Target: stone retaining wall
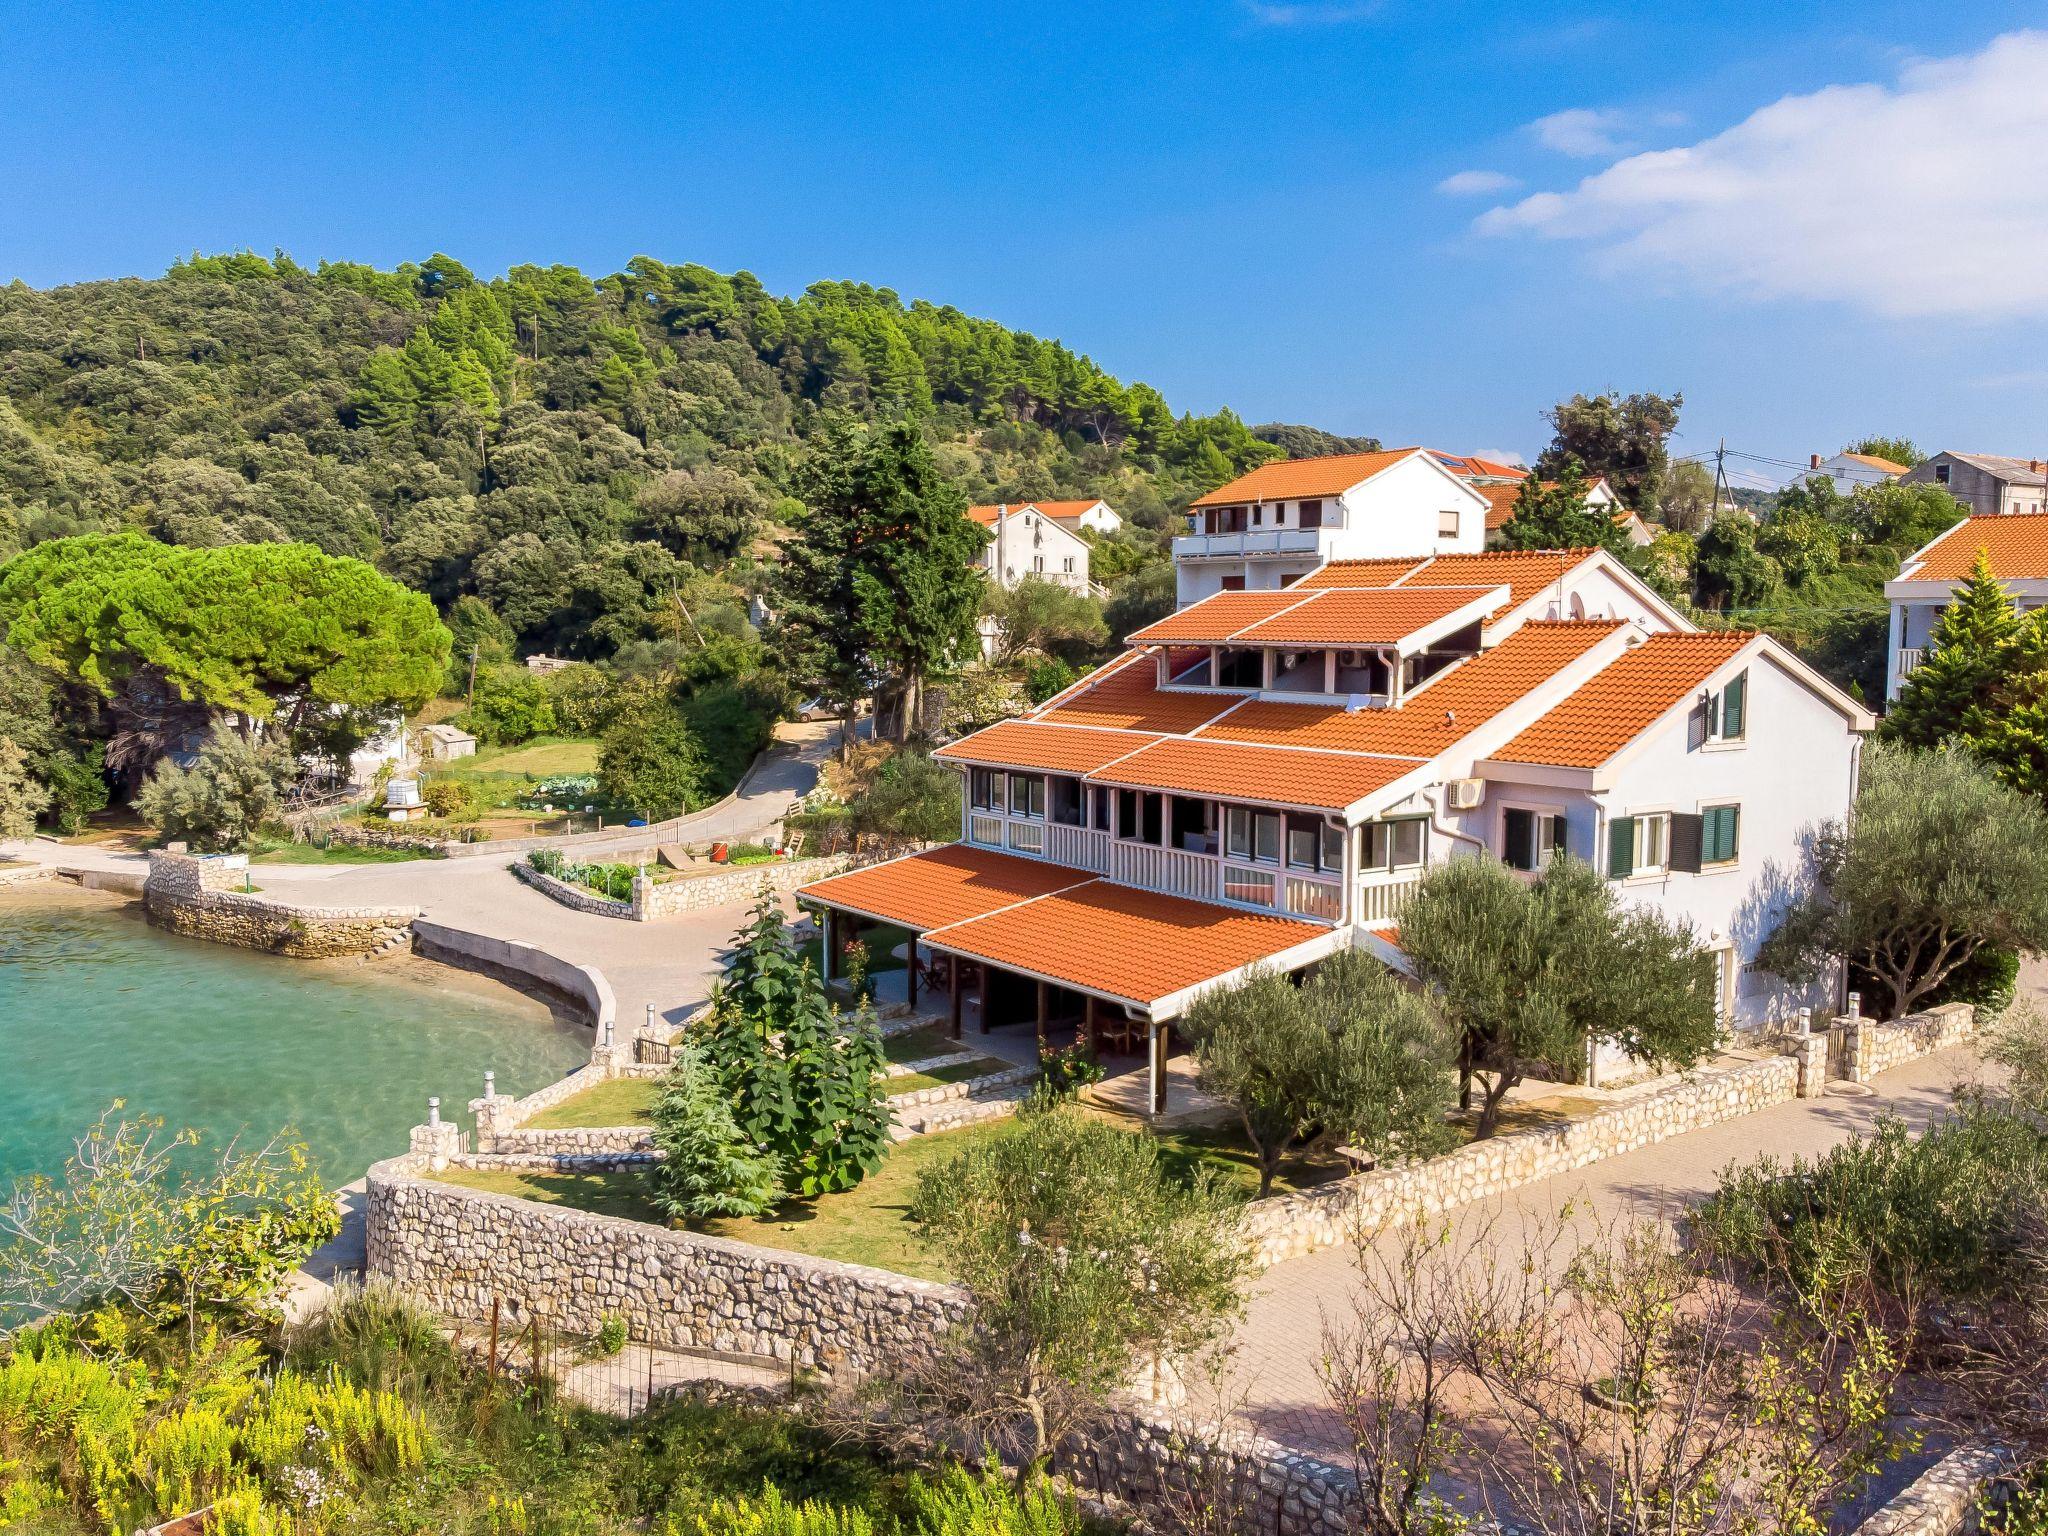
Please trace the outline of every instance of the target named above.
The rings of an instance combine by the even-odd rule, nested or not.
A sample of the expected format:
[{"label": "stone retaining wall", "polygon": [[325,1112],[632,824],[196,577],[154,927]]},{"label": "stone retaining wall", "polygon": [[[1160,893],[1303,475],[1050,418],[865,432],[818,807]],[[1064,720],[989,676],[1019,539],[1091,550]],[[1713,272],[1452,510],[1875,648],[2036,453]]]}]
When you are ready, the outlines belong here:
[{"label": "stone retaining wall", "polygon": [[420,909],[413,907],[313,907],[286,903],[255,894],[212,888],[205,864],[180,852],[158,850],[148,853],[149,873],[142,895],[150,919],[185,936],[298,958],[325,958],[379,954],[406,948]]},{"label": "stone retaining wall", "polygon": [[634,907],[631,903],[612,900],[585,888],[546,874],[522,859],[509,865],[515,876],[565,907],[594,915],[634,920]]},{"label": "stone retaining wall", "polygon": [[763,888],[781,893],[841,871],[852,864],[852,856],[844,854],[808,859],[767,861],[712,874],[692,875],[659,884],[636,880],[632,910],[635,920],[645,921],[692,911],[753,901]]},{"label": "stone retaining wall", "polygon": [[1976,1510],[1981,1495],[1991,1485],[2012,1472],[2012,1458],[1996,1449],[1979,1445],[1962,1447],[1949,1453],[1855,1528],[1854,1536],[1953,1536],[1959,1532],[1977,1529]]},{"label": "stone retaining wall", "polygon": [[562,997],[578,1009],[593,1026],[595,1047],[599,1049],[616,1028],[616,1003],[610,984],[596,968],[570,962],[530,944],[485,935],[420,918],[411,924],[415,947],[421,955],[447,964],[530,985]]},{"label": "stone retaining wall", "polygon": [[1838,1022],[1844,1031],[1841,1074],[1854,1082],[1866,1082],[1880,1073],[1973,1038],[1976,1027],[1975,1009],[1967,1003],[1949,1003],[1883,1023],[1853,1015]]},{"label": "stone retaining wall", "polygon": [[1406,1163],[1337,1181],[1305,1192],[1255,1201],[1248,1209],[1245,1226],[1259,1264],[1264,1267],[1351,1241],[1356,1230],[1438,1213],[1795,1098],[1800,1070],[1793,1056],[1777,1056],[1699,1074],[1676,1085],[1623,1101],[1579,1120],[1500,1135],[1424,1162]]},{"label": "stone retaining wall", "polygon": [[1033,1082],[1039,1074],[1035,1065],[1021,1065],[952,1083],[943,1083],[933,1087],[888,1095],[889,1103],[897,1109],[917,1108],[969,1097],[984,1091]]},{"label": "stone retaining wall", "polygon": [[615,1154],[650,1154],[654,1148],[652,1128],[641,1126],[498,1129],[486,1136],[479,1131],[477,1142],[478,1154],[507,1155],[535,1155],[545,1157],[585,1157]]},{"label": "stone retaining wall", "polygon": [[452,1318],[488,1318],[494,1297],[523,1317],[533,1308],[592,1329],[609,1312],[622,1315],[633,1338],[665,1348],[755,1354],[828,1372],[863,1371],[922,1349],[966,1315],[966,1297],[958,1289],[895,1274],[451,1186],[424,1178],[429,1159],[415,1154],[376,1164],[367,1174],[367,1272]]}]

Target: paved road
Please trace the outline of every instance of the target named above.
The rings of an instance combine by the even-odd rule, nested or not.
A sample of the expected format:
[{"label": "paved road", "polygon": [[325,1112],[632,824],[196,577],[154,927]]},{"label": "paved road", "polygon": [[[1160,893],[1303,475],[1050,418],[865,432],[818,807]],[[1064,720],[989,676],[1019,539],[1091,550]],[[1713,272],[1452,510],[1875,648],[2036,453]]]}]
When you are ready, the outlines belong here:
[{"label": "paved road", "polygon": [[[1538,1224],[1551,1220],[1567,1205],[1600,1221],[1649,1217],[1669,1221],[1716,1186],[1722,1168],[1767,1152],[1782,1158],[1817,1154],[1869,1128],[1886,1111],[1922,1125],[1948,1105],[1956,1082],[1979,1074],[1978,1058],[1965,1046],[1907,1064],[1876,1079],[1871,1098],[1836,1097],[1786,1103],[1540,1182],[1507,1196],[1462,1208],[1453,1215],[1453,1240],[1484,1232],[1493,1247],[1520,1251]],[[1340,1427],[1329,1410],[1318,1374],[1324,1319],[1346,1319],[1356,1292],[1352,1253],[1346,1246],[1288,1261],[1269,1270],[1256,1282],[1233,1362],[1246,1425],[1299,1451],[1328,1456],[1344,1452]]]}]

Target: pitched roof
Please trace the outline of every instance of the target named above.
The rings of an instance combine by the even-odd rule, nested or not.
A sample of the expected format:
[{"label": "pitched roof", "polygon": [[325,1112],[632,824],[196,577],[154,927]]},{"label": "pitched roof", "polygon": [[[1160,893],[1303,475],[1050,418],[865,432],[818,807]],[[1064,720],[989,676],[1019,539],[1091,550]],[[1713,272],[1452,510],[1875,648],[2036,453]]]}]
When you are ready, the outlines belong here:
[{"label": "pitched roof", "polygon": [[1088,725],[1165,734],[1190,731],[1228,708],[1235,700],[1212,694],[1159,691],[1156,685],[1156,668],[1149,653],[1135,652],[1127,664],[1112,663],[1081,681],[1080,687],[1052,700],[1053,706],[1032,718],[1057,724]]},{"label": "pitched roof", "polygon": [[1460,478],[1507,479],[1519,480],[1532,472],[1527,466],[1486,459],[1478,456],[1451,454],[1436,450],[1430,450],[1432,457]]},{"label": "pitched roof", "polygon": [[1029,509],[1055,522],[1072,520],[1101,503],[1101,498],[1093,498],[1085,500],[1025,501],[1003,504],[974,505],[967,508],[967,516],[972,520],[985,526],[993,526],[1004,505],[1012,516]]},{"label": "pitched roof", "polygon": [[995,724],[942,747],[933,754],[936,758],[974,762],[989,762],[1030,770],[1083,775],[1160,739],[1155,733],[1009,720]]},{"label": "pitched roof", "polygon": [[1222,591],[1209,596],[1130,634],[1129,643],[1148,645],[1171,643],[1215,643],[1229,638],[1245,628],[1308,601],[1307,593],[1292,589],[1253,591]]},{"label": "pitched roof", "polygon": [[1591,769],[1609,761],[1753,640],[1755,631],[1656,634],[1586,681],[1567,698],[1490,756],[1499,761]]},{"label": "pitched roof", "polygon": [[1288,918],[1230,910],[1206,902],[1146,892],[1097,879],[1052,896],[925,935],[929,945],[1145,1006],[1330,935],[1328,928]]},{"label": "pitched roof", "polygon": [[1340,495],[1420,451],[1414,447],[1373,452],[1284,460],[1259,466],[1192,501],[1193,508],[1259,501],[1272,501]]},{"label": "pitched roof", "polygon": [[1458,587],[1328,590],[1310,594],[1305,601],[1239,632],[1234,639],[1244,644],[1326,646],[1394,646],[1471,607],[1473,621],[1506,605],[1507,593],[1504,587]]},{"label": "pitched roof", "polygon": [[1980,547],[1988,554],[1994,573],[2003,580],[2048,579],[2048,513],[2002,515],[1969,516],[1929,545],[1900,575],[1905,580],[1962,580],[1970,575]]},{"label": "pitched roof", "polygon": [[953,843],[909,858],[897,859],[823,879],[803,888],[804,895],[920,931],[975,918],[1092,878],[1088,874],[1046,862]]},{"label": "pitched roof", "polygon": [[1948,457],[1967,463],[2007,483],[2041,485],[2048,480],[2048,470],[2044,470],[2041,460],[2009,456],[1950,451],[1946,451]]},{"label": "pitched roof", "polygon": [[1844,450],[1840,457],[1852,460],[1891,475],[1902,475],[1910,472],[1910,467],[1879,456]]},{"label": "pitched roof", "polygon": [[1292,590],[1382,585],[1407,587],[1452,585],[1463,586],[1506,585],[1509,589],[1509,609],[1516,608],[1599,552],[1589,549],[1525,551],[1500,550],[1468,554],[1448,554],[1407,563],[1408,570],[1389,575],[1387,560],[1333,561],[1304,577]]},{"label": "pitched roof", "polygon": [[1159,741],[1088,775],[1090,782],[1334,811],[1342,810],[1418,768],[1423,759],[1252,745],[1176,737]]},{"label": "pitched roof", "polygon": [[1523,625],[1498,646],[1460,662],[1408,695],[1396,708],[1350,710],[1337,706],[1251,700],[1195,733],[1199,739],[1420,757],[1435,756],[1623,629],[1624,620],[1568,622],[1540,621]]}]

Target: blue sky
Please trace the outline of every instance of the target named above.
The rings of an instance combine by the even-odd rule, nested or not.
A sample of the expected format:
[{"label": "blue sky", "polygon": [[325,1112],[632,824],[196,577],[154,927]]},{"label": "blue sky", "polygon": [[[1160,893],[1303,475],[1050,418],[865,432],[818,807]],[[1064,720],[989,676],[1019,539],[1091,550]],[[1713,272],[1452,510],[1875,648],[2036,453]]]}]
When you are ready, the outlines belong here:
[{"label": "blue sky", "polygon": [[2048,35],[2024,32],[2039,10],[1990,3],[1829,5],[1800,0],[1673,7],[1521,6],[1466,0],[1185,0],[1182,4],[585,6],[25,6],[3,0],[0,25],[0,275],[42,284],[160,270],[180,253],[246,247],[387,264],[444,249],[483,272],[556,259],[604,273],[637,253],[754,271],[779,291],[831,276],[878,282],[1064,340],[1174,402],[1454,448],[1536,451],[1542,406],[1577,388],[1684,390],[1683,452],[1713,445],[1801,461],[1867,430],[1906,432],[1925,446],[2048,455]]}]

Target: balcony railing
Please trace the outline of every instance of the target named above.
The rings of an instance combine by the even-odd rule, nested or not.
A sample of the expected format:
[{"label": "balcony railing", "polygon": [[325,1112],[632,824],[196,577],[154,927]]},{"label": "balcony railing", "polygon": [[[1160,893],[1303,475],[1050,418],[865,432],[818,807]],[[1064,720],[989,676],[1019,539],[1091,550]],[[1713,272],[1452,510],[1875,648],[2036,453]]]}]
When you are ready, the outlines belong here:
[{"label": "balcony railing", "polygon": [[1045,825],[1039,822],[1024,820],[1012,820],[1008,826],[1008,846],[1013,851],[1041,856],[1045,851]]},{"label": "balcony railing", "polygon": [[1323,549],[1326,535],[1333,530],[1324,529],[1267,529],[1230,533],[1183,535],[1172,540],[1174,559],[1315,554]]},{"label": "balcony railing", "polygon": [[1098,874],[1108,874],[1110,867],[1109,839],[1105,831],[1055,824],[1048,825],[1047,854],[1053,861]]},{"label": "balcony railing", "polygon": [[997,816],[976,813],[969,817],[968,836],[970,841],[979,845],[1001,848],[1004,843],[1004,820]]},{"label": "balcony railing", "polygon": [[1339,882],[1288,875],[1284,881],[1285,910],[1291,914],[1331,923],[1339,921],[1342,914],[1342,890]]},{"label": "balcony railing", "polygon": [[1923,664],[1927,655],[1927,649],[1923,647],[1917,648],[1901,648],[1897,653],[1896,676],[1902,680]]},{"label": "balcony railing", "polygon": [[1420,883],[1421,875],[1419,871],[1412,875],[1362,882],[1359,887],[1356,922],[1364,926],[1388,926],[1397,922],[1400,914]]},{"label": "balcony railing", "polygon": [[1193,854],[1146,844],[1118,840],[1112,843],[1109,877],[1119,882],[1162,893],[1212,901],[1221,898],[1220,861],[1211,856]]}]

